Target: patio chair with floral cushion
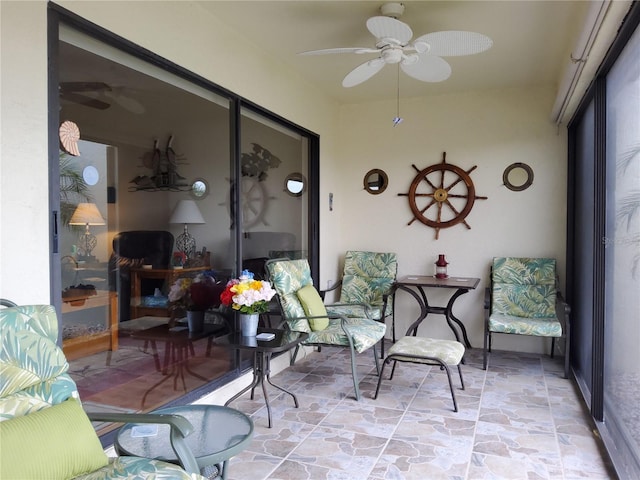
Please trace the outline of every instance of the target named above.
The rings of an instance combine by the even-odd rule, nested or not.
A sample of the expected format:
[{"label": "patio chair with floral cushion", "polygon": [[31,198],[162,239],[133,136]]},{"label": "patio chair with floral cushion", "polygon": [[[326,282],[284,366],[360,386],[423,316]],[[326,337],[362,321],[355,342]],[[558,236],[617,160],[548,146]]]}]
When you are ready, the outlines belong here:
[{"label": "patio chair with floral cushion", "polygon": [[[47,305],[32,305],[0,309],[0,445],[0,476],[3,480],[16,479],[129,479],[140,478],[202,480],[196,460],[183,439],[193,431],[193,426],[184,418],[176,415],[100,413],[87,415],[81,406],[76,385],[68,373],[69,366],[62,350],[56,343],[58,338],[58,323],[54,307]],[[107,457],[90,421],[171,424],[170,441],[184,469],[177,465],[140,457]]]},{"label": "patio chair with floral cushion", "polygon": [[555,259],[549,258],[531,258],[497,257],[493,259],[490,275],[490,286],[486,289],[484,306],[485,328],[484,351],[484,370],[487,366],[488,355],[492,347],[492,337],[494,333],[538,336],[551,338],[551,357],[553,357],[556,344],[555,339],[565,338],[564,352],[565,356],[564,375],[568,379],[569,369],[570,337],[570,307],[564,300],[560,292]]},{"label": "patio chair with floral cushion", "polygon": [[[340,288],[340,297],[338,302],[325,305],[329,314],[342,315],[348,317],[367,317],[384,323],[386,318],[393,314],[393,297],[390,293],[397,276],[397,255],[389,252],[384,253],[364,251],[346,251],[345,261],[342,278],[329,289],[319,292],[324,300],[327,292]],[[384,343],[381,347],[381,357],[384,357]]]},{"label": "patio chair with floral cushion", "polygon": [[[384,323],[364,317],[348,317],[328,313],[318,292],[313,284],[309,265],[306,259],[291,260],[282,258],[266,261],[266,270],[276,292],[280,304],[283,321],[290,330],[309,333],[309,337],[303,344],[317,346],[332,346],[348,348],[350,352],[352,375],[356,400],[360,400],[359,383],[356,368],[356,355],[372,348],[377,372],[379,373],[379,365],[376,346],[384,337],[386,327]],[[295,362],[298,348],[296,348],[291,363]]]}]

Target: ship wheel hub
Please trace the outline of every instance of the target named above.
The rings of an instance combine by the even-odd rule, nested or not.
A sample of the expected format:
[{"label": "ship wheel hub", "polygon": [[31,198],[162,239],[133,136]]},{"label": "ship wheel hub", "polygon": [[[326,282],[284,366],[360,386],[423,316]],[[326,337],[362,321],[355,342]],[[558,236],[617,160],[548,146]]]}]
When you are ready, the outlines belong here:
[{"label": "ship wheel hub", "polygon": [[448,195],[446,190],[444,189],[438,189],[433,193],[434,199],[438,202],[443,202],[447,199]]}]

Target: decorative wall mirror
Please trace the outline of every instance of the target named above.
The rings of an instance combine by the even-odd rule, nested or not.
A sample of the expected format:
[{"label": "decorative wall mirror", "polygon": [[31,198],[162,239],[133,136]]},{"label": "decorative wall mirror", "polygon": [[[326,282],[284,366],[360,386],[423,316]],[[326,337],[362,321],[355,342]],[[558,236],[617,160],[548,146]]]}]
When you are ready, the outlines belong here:
[{"label": "decorative wall mirror", "polygon": [[285,180],[284,185],[284,189],[288,194],[292,196],[297,197],[301,196],[306,190],[307,182],[305,177],[301,173],[295,172],[288,175]]},{"label": "decorative wall mirror", "polygon": [[371,194],[377,195],[385,191],[388,185],[388,176],[383,170],[379,169],[373,169],[365,174],[364,179],[364,189]]},{"label": "decorative wall mirror", "polygon": [[503,173],[503,184],[509,189],[513,191],[522,191],[528,188],[533,183],[534,175],[533,171],[529,165],[520,162],[516,162],[508,166]]},{"label": "decorative wall mirror", "polygon": [[202,178],[198,178],[193,181],[190,192],[192,196],[199,200],[205,198],[209,191],[208,183]]}]

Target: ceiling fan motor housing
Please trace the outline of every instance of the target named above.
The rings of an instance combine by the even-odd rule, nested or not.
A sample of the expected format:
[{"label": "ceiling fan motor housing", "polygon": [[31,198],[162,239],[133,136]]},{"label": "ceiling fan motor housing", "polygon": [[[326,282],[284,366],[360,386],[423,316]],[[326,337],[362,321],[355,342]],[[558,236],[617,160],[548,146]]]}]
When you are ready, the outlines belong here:
[{"label": "ceiling fan motor housing", "polygon": [[394,2],[390,3],[383,4],[380,8],[380,10],[383,15],[388,16],[393,18],[397,18],[401,17],[404,12],[405,6],[401,3]]}]

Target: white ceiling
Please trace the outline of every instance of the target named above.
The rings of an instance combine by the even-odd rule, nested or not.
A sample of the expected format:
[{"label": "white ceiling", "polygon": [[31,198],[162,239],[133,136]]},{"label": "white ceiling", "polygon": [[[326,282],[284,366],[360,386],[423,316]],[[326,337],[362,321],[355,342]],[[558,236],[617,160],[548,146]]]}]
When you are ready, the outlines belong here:
[{"label": "white ceiling", "polygon": [[[400,73],[400,94],[405,98],[476,90],[544,86],[557,86],[578,36],[590,2],[586,1],[404,1],[405,11],[400,19],[411,27],[415,38],[424,34],[444,30],[463,30],[479,32],[493,38],[493,48],[476,56],[446,57],[452,68],[452,76],[442,83],[423,83]],[[313,56],[301,56],[296,53],[317,49],[340,47],[375,47],[375,40],[364,24],[369,17],[379,15],[382,1],[237,1],[204,1],[199,4],[233,29],[241,33],[255,48],[273,61],[294,72],[342,103],[357,103],[396,98],[397,70],[396,65],[386,65],[381,72],[362,84],[351,88],[342,88],[342,78],[354,68],[376,55],[341,54]]]}]

